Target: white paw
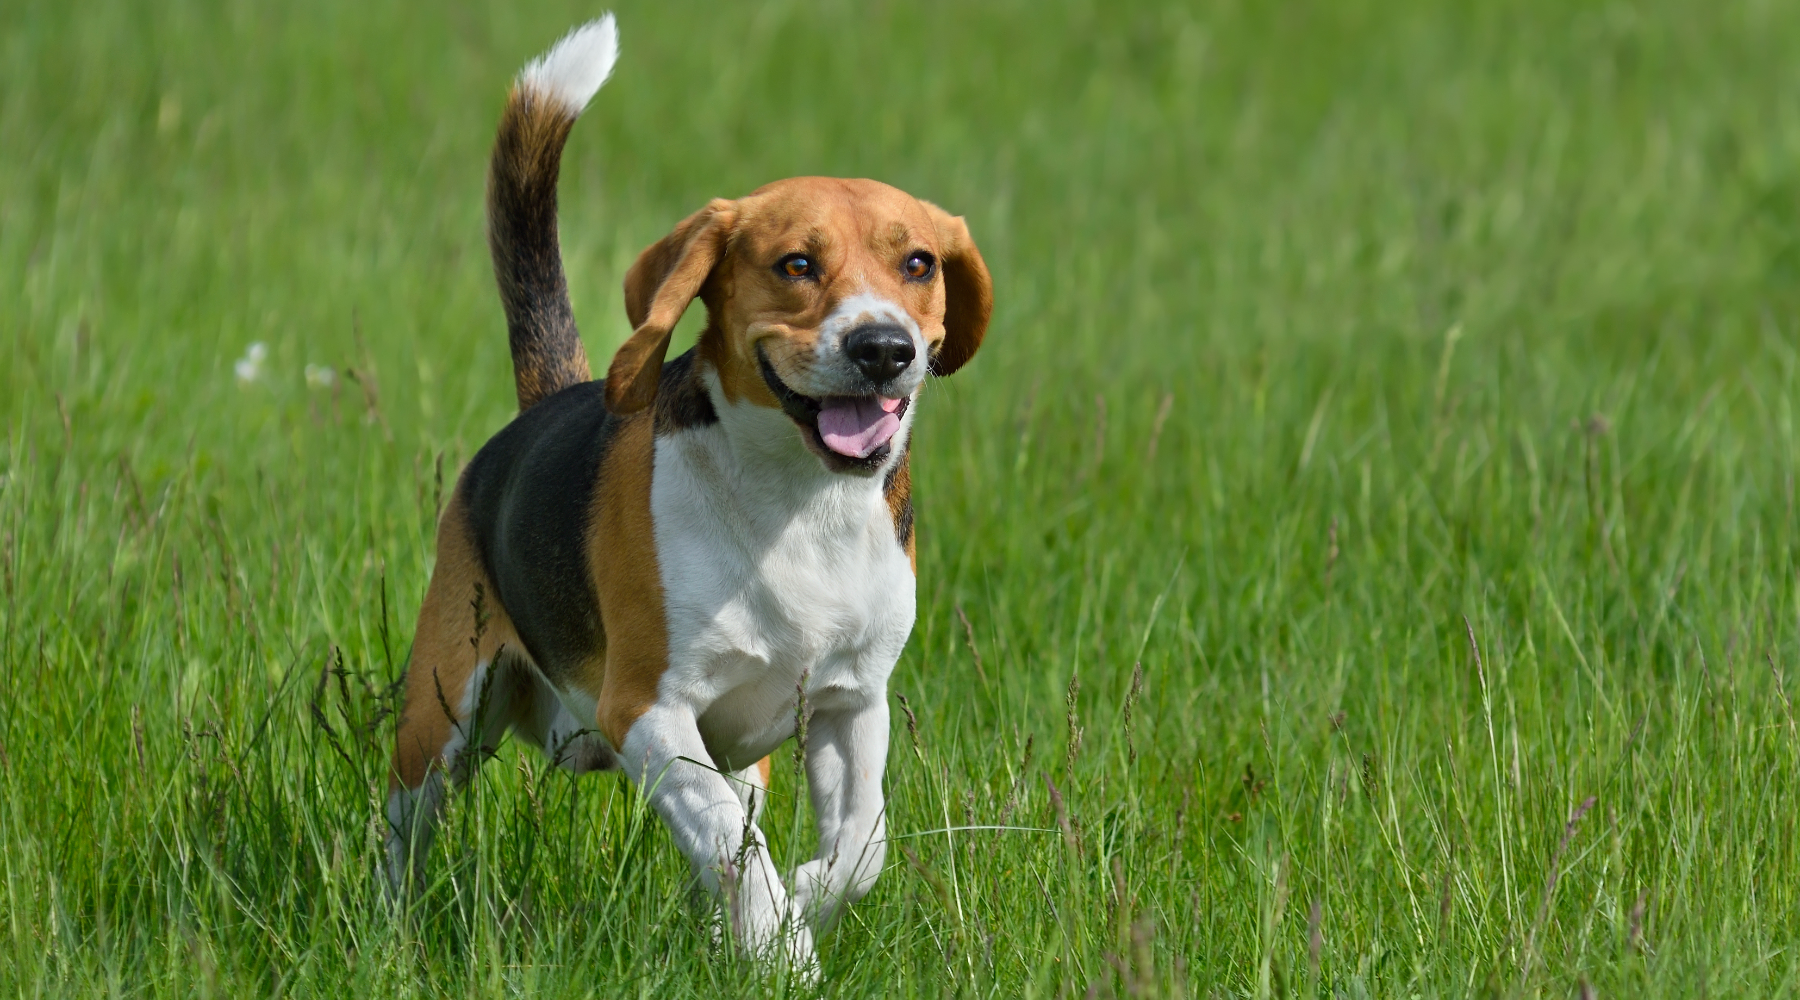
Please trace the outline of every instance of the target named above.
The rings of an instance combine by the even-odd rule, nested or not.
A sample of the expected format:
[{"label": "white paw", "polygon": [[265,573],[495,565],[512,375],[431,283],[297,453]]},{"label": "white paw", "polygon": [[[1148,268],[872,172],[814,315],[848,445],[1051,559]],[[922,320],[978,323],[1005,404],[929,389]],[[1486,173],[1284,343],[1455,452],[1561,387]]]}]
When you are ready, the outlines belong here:
[{"label": "white paw", "polygon": [[796,916],[760,930],[748,929],[739,942],[743,952],[756,961],[770,967],[788,971],[803,983],[812,984],[819,982],[820,970],[811,929]]},{"label": "white paw", "polygon": [[777,883],[771,886],[737,896],[735,907],[721,908],[730,918],[730,927],[741,951],[757,961],[789,970],[806,983],[816,983],[819,977],[819,967],[814,946],[814,935],[801,910]]},{"label": "white paw", "polygon": [[823,859],[810,860],[794,868],[789,884],[793,911],[801,916],[818,935],[825,935],[835,927],[849,906],[867,894],[880,872],[881,854],[872,851],[867,859],[853,871],[841,860],[834,867]]},{"label": "white paw", "polygon": [[787,969],[803,984],[814,985],[820,981],[822,974],[815,950],[811,929],[797,917],[789,922],[783,933],[783,958]]}]

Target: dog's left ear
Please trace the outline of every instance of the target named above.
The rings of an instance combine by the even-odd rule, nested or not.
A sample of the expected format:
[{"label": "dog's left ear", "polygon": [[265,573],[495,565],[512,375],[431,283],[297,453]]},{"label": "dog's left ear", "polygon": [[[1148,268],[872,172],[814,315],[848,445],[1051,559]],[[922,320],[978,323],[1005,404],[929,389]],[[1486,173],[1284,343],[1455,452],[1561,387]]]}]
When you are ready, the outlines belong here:
[{"label": "dog's left ear", "polygon": [[670,234],[643,251],[629,270],[624,281],[625,307],[635,332],[615,353],[606,378],[605,397],[608,410],[621,415],[642,411],[654,401],[673,328],[724,255],[736,218],[736,203],[718,198],[677,225]]},{"label": "dog's left ear", "polygon": [[947,376],[959,369],[973,357],[983,340],[993,307],[991,277],[962,217],[953,216],[935,205],[925,201],[925,206],[933,221],[939,239],[940,263],[946,286],[945,338],[930,359],[930,372],[938,376]]}]

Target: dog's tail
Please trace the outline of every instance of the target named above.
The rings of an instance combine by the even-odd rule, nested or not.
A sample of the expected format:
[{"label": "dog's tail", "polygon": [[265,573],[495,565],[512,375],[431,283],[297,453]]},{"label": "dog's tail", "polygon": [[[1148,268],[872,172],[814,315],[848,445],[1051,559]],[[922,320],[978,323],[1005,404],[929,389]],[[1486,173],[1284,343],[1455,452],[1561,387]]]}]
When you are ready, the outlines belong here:
[{"label": "dog's tail", "polygon": [[615,19],[609,14],[573,29],[550,50],[524,67],[515,81],[502,117],[492,154],[488,187],[489,248],[507,320],[520,410],[524,410],[561,389],[592,379],[591,371],[571,309],[558,241],[557,192],[561,153],[574,122],[611,73],[618,51]]}]

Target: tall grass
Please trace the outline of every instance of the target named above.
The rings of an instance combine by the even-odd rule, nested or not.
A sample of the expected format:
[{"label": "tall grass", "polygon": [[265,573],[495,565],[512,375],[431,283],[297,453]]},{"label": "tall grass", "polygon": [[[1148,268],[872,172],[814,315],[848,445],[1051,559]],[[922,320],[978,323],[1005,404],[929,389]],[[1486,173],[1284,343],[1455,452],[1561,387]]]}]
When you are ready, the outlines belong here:
[{"label": "tall grass", "polygon": [[[1800,231],[1800,23],[1779,3],[1517,3],[859,4],[621,5],[621,69],[574,134],[563,179],[563,248],[591,355],[604,359],[626,333],[617,283],[633,254],[706,199],[803,172],[880,177],[966,215],[997,278],[997,319],[975,364],[928,391],[917,439],[920,622],[897,673],[888,873],[822,952],[833,996],[1792,996],[1800,992],[1800,769],[1795,410]],[[0,988],[21,996],[733,995],[790,988],[716,948],[668,837],[631,788],[609,774],[577,781],[508,744],[450,808],[419,913],[396,922],[375,891],[394,689],[432,558],[430,525],[462,461],[511,415],[513,391],[480,222],[485,151],[510,74],[590,6],[16,2],[0,12],[0,890]],[[784,860],[807,853],[805,797],[783,761],[766,823]],[[240,385],[232,365],[257,340],[269,346],[259,379]]]}]

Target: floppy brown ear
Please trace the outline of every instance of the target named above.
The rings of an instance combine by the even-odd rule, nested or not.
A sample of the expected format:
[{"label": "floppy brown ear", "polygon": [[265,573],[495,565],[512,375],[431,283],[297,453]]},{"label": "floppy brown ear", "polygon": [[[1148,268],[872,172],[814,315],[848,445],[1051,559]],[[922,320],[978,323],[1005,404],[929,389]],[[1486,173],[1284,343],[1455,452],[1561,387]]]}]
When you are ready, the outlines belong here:
[{"label": "floppy brown ear", "polygon": [[673,328],[723,256],[736,215],[734,202],[718,198],[677,225],[670,234],[643,251],[628,271],[623,285],[627,316],[635,332],[615,353],[606,377],[605,394],[608,409],[620,415],[642,411],[654,400]]},{"label": "floppy brown ear", "polygon": [[961,217],[953,216],[928,201],[925,206],[932,217],[939,237],[941,266],[946,288],[945,339],[931,357],[930,372],[938,376],[949,376],[972,358],[983,340],[992,312],[992,284],[989,272]]}]

